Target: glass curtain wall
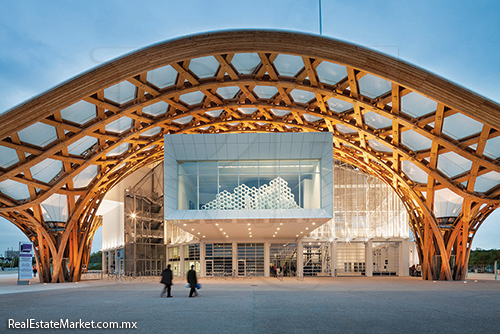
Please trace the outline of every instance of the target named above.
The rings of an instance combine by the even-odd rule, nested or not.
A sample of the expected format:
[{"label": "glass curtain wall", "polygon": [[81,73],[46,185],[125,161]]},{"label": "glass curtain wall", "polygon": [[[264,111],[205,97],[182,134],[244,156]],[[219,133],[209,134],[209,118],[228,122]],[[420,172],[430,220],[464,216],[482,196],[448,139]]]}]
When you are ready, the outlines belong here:
[{"label": "glass curtain wall", "polygon": [[205,247],[206,272],[206,276],[221,277],[227,276],[231,276],[233,271],[232,264],[232,243],[214,243],[212,244],[206,244]]},{"label": "glass curtain wall", "polygon": [[171,269],[173,273],[173,275],[178,276],[180,276],[180,247],[178,246],[176,247],[169,247],[168,250],[168,262],[171,266]]},{"label": "glass curtain wall", "polygon": [[185,275],[187,275],[187,273],[191,268],[192,265],[195,265],[195,270],[198,276],[200,272],[200,244],[193,244],[191,245],[184,245],[184,263]]},{"label": "glass curtain wall", "polygon": [[237,275],[241,277],[252,276],[257,276],[264,277],[264,243],[238,243],[237,247],[238,253],[238,270]]},{"label": "glass curtain wall", "polygon": [[407,212],[401,200],[391,188],[376,177],[362,172],[350,165],[339,161],[334,161],[334,217],[331,221],[312,232],[309,236],[317,238],[372,238],[379,237],[383,238],[394,237],[406,238],[409,236]]},{"label": "glass curtain wall", "polygon": [[261,160],[259,161],[216,161],[182,162],[178,164],[178,210],[243,210],[276,209],[321,208],[320,160]]},{"label": "glass curtain wall", "polygon": [[366,254],[365,253],[365,243],[348,243],[350,242],[342,243],[339,242],[337,245],[337,274],[341,276],[343,275],[350,276],[354,276],[365,275],[366,266],[365,263]]}]

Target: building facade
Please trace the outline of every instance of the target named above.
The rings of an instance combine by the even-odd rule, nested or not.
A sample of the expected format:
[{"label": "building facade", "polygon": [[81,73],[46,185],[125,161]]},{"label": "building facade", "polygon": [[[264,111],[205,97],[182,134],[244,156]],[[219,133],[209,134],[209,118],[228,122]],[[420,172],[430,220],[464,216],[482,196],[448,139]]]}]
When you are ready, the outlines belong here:
[{"label": "building facade", "polygon": [[201,277],[292,276],[386,275],[407,276],[410,263],[410,247],[407,212],[393,190],[375,177],[364,173],[350,165],[333,159],[331,133],[176,135],[165,136],[163,175],[160,164],[134,186],[124,190],[123,226],[123,243],[104,250],[105,266],[111,271],[116,268],[116,250],[123,250],[122,269],[128,273],[161,271],[169,262],[175,275],[183,276],[193,264]]}]

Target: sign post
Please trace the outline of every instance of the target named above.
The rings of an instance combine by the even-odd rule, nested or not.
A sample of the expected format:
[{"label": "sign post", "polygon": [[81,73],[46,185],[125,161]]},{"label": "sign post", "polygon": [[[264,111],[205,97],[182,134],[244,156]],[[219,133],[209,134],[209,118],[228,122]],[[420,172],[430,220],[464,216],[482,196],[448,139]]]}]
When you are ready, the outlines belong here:
[{"label": "sign post", "polygon": [[19,255],[18,274],[18,278],[17,285],[29,285],[29,280],[33,278],[32,273],[33,275],[32,266],[32,258],[33,256],[32,251],[33,247],[32,243],[19,242]]}]

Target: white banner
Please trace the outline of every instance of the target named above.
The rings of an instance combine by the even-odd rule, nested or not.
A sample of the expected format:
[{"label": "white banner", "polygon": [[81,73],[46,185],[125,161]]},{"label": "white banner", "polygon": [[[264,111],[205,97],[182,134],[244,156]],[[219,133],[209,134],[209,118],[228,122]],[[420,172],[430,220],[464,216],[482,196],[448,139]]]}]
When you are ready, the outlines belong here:
[{"label": "white banner", "polygon": [[18,266],[19,269],[18,274],[18,280],[24,280],[33,278],[32,263],[32,243],[20,243],[19,265]]}]

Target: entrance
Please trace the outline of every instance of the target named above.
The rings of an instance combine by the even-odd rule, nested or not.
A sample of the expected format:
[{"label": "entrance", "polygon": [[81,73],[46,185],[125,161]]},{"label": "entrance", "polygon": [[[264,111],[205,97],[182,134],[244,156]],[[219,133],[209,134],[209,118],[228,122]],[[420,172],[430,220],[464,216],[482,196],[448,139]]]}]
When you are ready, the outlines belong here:
[{"label": "entrance", "polygon": [[337,245],[337,268],[339,276],[358,276],[365,275],[365,257],[365,243],[354,243],[347,242],[343,243],[339,242]]},{"label": "entrance", "polygon": [[270,273],[271,277],[276,277],[280,276],[289,277],[296,276],[297,268],[297,243],[289,243],[283,244],[270,244]]},{"label": "entrance", "polygon": [[373,242],[373,260],[374,264],[373,271],[373,275],[398,276],[399,258],[399,242]]}]

